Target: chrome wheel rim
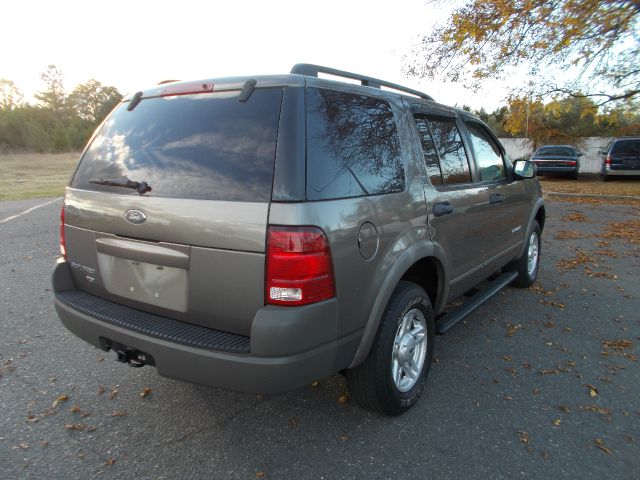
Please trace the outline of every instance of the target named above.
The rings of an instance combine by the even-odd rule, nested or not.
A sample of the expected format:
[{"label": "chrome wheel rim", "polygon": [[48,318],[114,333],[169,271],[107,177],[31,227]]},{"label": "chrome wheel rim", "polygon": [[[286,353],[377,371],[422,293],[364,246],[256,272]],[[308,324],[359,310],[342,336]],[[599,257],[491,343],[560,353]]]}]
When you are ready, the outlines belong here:
[{"label": "chrome wheel rim", "polygon": [[401,392],[406,392],[415,386],[419,379],[424,365],[427,347],[427,337],[426,321],[424,315],[420,309],[412,309],[404,315],[402,319],[399,323],[394,342],[392,354],[391,371],[392,377],[396,388]]},{"label": "chrome wheel rim", "polygon": [[529,278],[533,278],[536,272],[538,263],[539,249],[539,241],[538,236],[536,232],[532,232],[529,239],[529,243],[527,255],[527,271]]}]

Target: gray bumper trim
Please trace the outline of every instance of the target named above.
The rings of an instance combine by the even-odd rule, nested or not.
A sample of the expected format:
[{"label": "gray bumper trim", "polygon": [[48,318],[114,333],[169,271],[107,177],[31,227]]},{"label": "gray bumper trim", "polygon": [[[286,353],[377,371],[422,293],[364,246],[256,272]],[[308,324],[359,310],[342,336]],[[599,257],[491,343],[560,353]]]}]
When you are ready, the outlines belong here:
[{"label": "gray bumper trim", "polygon": [[67,290],[56,294],[57,299],[67,306],[104,322],[157,338],[174,342],[198,348],[235,353],[249,353],[250,338],[248,337],[212,329],[145,312],[100,298],[79,290]]}]

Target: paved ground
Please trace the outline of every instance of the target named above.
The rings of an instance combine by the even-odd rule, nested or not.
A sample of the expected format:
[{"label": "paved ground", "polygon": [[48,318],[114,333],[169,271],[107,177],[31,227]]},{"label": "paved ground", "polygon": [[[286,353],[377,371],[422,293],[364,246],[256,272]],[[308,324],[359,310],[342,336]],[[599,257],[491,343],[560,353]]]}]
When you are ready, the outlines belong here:
[{"label": "paved ground", "polygon": [[[432,368],[426,393],[416,408],[400,418],[388,419],[361,410],[352,403],[341,405],[337,400],[346,388],[340,375],[320,381],[320,385],[280,396],[260,397],[199,387],[159,377],[153,368],[133,369],[115,362],[111,356],[81,342],[62,327],[54,313],[48,279],[57,253],[59,201],[0,224],[0,412],[0,478],[175,477],[232,478],[638,478],[640,467],[640,371],[636,359],[640,337],[640,246],[621,239],[592,237],[606,231],[607,222],[637,220],[637,206],[576,204],[549,201],[540,282],[535,290],[507,289],[436,343],[437,362]],[[0,202],[0,220],[45,201]],[[152,390],[148,397],[139,396],[145,386]],[[561,260],[567,271],[560,271],[556,263]],[[62,394],[69,398],[52,406]]]}]

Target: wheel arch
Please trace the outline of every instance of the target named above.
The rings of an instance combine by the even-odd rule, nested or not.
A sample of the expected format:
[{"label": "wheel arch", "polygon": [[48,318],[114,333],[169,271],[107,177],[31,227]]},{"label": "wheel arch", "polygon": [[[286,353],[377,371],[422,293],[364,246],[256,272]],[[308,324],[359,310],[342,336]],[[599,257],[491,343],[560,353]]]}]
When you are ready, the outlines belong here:
[{"label": "wheel arch", "polygon": [[416,244],[403,252],[390,269],[383,281],[364,328],[360,344],[349,368],[355,367],[366,359],[376,334],[386,307],[399,282],[403,280],[411,281],[424,288],[431,301],[434,312],[438,312],[442,307],[446,299],[447,291],[447,270],[444,253],[440,246],[430,241],[424,241]]}]

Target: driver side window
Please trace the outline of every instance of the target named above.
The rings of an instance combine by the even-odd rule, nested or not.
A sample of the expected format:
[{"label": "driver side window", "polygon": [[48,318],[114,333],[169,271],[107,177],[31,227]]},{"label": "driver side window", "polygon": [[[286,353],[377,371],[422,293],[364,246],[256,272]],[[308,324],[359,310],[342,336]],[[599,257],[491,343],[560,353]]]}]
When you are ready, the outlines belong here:
[{"label": "driver side window", "polygon": [[470,121],[465,121],[471,140],[475,154],[477,165],[480,176],[480,181],[497,181],[506,180],[506,169],[502,154],[500,149],[491,136],[481,124]]}]

